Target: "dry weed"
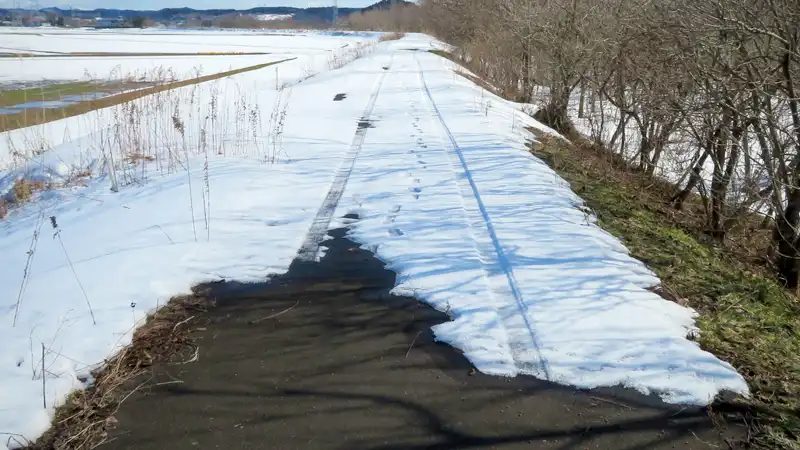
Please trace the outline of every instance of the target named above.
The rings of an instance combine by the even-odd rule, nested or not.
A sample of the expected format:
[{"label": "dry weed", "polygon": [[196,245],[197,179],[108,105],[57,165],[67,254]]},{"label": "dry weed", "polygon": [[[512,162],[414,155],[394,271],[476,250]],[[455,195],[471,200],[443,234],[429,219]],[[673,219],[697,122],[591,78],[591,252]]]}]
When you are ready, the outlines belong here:
[{"label": "dry weed", "polygon": [[405,33],[401,32],[393,32],[389,33],[384,33],[380,36],[379,41],[381,42],[397,40],[401,39],[405,37]]},{"label": "dry weed", "polygon": [[94,381],[88,389],[76,391],[58,408],[50,430],[38,440],[24,448],[31,450],[88,450],[99,446],[108,439],[108,433],[116,424],[115,414],[123,402],[147,384],[150,379],[147,374],[154,364],[172,361],[175,357],[184,356],[183,362],[195,360],[199,350],[193,341],[188,326],[195,314],[205,311],[211,304],[206,296],[196,293],[192,295],[173,298],[169,303],[149,316],[144,325],[134,331],[131,344],[106,361],[100,368],[92,373]]},{"label": "dry weed", "polygon": [[29,200],[34,194],[46,190],[49,186],[49,184],[43,181],[33,180],[22,178],[15,182],[11,192],[12,198],[9,200],[13,203],[23,203]]}]

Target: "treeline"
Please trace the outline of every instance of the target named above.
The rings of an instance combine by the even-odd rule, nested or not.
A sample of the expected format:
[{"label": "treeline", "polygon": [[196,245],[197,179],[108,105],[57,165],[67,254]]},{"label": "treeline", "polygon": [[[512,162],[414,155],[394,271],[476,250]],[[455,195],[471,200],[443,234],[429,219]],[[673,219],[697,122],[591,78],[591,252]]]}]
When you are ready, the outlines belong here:
[{"label": "treeline", "polygon": [[421,8],[415,4],[403,3],[393,5],[389,8],[382,8],[353,13],[348,16],[345,23],[345,27],[356,30],[402,32],[422,32],[424,21]]},{"label": "treeline", "polygon": [[578,130],[620,157],[634,169],[668,179],[676,188],[670,204],[678,211],[698,197],[705,215],[707,235],[723,244],[732,230],[755,224],[770,231],[763,257],[774,264],[774,269],[789,287],[797,286],[800,227],[800,77],[800,3],[796,0],[557,0],[424,0],[420,8],[426,31],[458,47],[459,57],[509,96],[541,106],[536,118],[566,133]]},{"label": "treeline", "polygon": [[255,16],[239,13],[231,13],[212,18],[200,19],[190,19],[178,27],[193,28],[219,28],[242,29],[326,29],[330,28],[330,24],[320,20],[306,19],[308,20],[297,20],[292,18],[268,20],[265,20]]}]

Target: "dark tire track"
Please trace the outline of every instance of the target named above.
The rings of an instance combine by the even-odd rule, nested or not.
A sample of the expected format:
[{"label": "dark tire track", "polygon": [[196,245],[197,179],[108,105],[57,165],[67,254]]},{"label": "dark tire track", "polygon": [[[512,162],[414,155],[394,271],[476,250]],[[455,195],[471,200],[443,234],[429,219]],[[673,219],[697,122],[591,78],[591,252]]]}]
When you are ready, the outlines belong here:
[{"label": "dark tire track", "polygon": [[392,53],[388,65],[384,66],[383,72],[379,76],[371,94],[364,112],[360,119],[351,145],[335,175],[333,182],[311,226],[297,255],[297,259],[303,261],[311,261],[316,260],[319,250],[319,245],[325,238],[333,215],[342,196],[359,153],[366,137],[367,132],[371,125],[370,118],[381,89],[384,80],[390,70],[394,55]]}]

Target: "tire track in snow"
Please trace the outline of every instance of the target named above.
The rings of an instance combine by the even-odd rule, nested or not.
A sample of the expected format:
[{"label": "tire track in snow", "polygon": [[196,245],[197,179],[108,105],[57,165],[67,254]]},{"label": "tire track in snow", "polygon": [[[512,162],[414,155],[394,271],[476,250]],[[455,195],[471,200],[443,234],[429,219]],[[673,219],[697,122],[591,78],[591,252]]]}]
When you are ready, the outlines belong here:
[{"label": "tire track in snow", "polygon": [[[528,309],[516,281],[511,264],[500,243],[495,229],[462,151],[442,115],[434,99],[426,82],[423,68],[416,55],[413,56],[418,67],[418,77],[423,93],[432,109],[432,115],[436,117],[441,129],[448,138],[450,145],[443,150],[448,154],[472,232],[473,242],[486,271],[486,278],[490,293],[497,300],[508,299],[508,307],[499,309],[498,313],[507,333],[512,356],[519,372],[548,380],[551,378],[548,364],[541,353],[541,347],[535,330],[528,316]],[[494,281],[490,267],[496,265],[501,269],[505,282]],[[531,345],[534,350],[530,351]]]},{"label": "tire track in snow", "polygon": [[298,252],[296,259],[302,261],[313,261],[317,259],[320,244],[326,236],[331,219],[342,196],[353,168],[356,159],[361,149],[370,125],[370,118],[379,94],[383,82],[391,67],[394,56],[392,52],[389,61],[378,78],[371,94],[364,112],[361,117],[351,145],[335,175],[329,191],[312,223],[301,247]]}]

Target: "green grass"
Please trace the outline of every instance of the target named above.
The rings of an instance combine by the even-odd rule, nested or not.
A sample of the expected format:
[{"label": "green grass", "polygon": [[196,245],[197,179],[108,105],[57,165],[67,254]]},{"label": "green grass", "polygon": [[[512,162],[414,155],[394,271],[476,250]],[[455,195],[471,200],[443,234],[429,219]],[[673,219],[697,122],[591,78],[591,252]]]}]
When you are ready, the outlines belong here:
[{"label": "green grass", "polygon": [[6,107],[33,101],[46,101],[57,100],[69,95],[78,95],[96,92],[98,88],[97,84],[87,81],[80,81],[76,82],[58,83],[41,87],[13,90],[0,90],[0,107]]},{"label": "green grass", "polygon": [[755,265],[744,257],[748,250],[710,245],[701,233],[694,231],[685,215],[678,214],[667,205],[668,193],[653,186],[664,186],[648,177],[621,168],[595,148],[571,146],[556,138],[540,136],[542,145],[534,145],[533,153],[547,162],[585,201],[598,217],[598,225],[622,240],[634,257],[646,263],[661,279],[668,292],[676,294],[680,302],[698,311],[697,324],[701,331],[697,340],[702,347],[733,365],[747,380],[753,395],[751,400],[737,399],[745,404],[752,433],[749,444],[754,448],[800,450],[800,305],[796,297],[785,290],[772,279],[767,267]]}]

